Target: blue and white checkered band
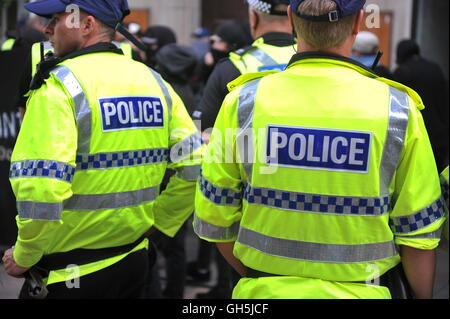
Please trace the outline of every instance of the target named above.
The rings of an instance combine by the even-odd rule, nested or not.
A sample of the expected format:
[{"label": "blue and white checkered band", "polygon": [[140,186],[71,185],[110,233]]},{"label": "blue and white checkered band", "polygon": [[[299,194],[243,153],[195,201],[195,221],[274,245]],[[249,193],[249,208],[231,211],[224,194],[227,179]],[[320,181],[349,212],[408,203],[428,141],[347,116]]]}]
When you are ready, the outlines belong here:
[{"label": "blue and white checkered band", "polygon": [[60,180],[65,182],[72,183],[76,168],[66,163],[59,162],[48,160],[27,160],[19,162],[13,162],[10,169],[9,176],[11,178],[31,177],[35,177],[50,178]]},{"label": "blue and white checkered band", "polygon": [[394,232],[397,234],[401,234],[415,232],[420,230],[435,222],[440,219],[444,217],[444,201],[440,198],[427,207],[417,213],[405,216],[392,218],[391,221],[394,227]]},{"label": "blue and white checkered band", "polygon": [[283,190],[253,187],[247,184],[244,195],[244,198],[248,203],[253,204],[267,206],[282,209],[297,211],[341,215],[368,216],[380,216],[389,213],[390,197],[384,197],[376,198],[368,197],[354,197],[334,196],[315,194],[311,194],[292,192]]},{"label": "blue and white checkered band", "polygon": [[77,169],[82,170],[105,169],[119,168],[153,164],[166,163],[168,162],[169,154],[169,150],[164,148],[159,149],[155,149],[139,150],[107,153],[91,154],[78,154],[76,159],[77,163]]},{"label": "blue and white checkered band", "polygon": [[214,185],[210,182],[200,173],[199,181],[200,180],[199,184],[200,190],[204,197],[210,201],[217,205],[230,206],[235,206],[240,207],[242,200],[242,194],[232,189],[219,187]]},{"label": "blue and white checkered band", "polygon": [[272,5],[266,2],[258,0],[247,0],[247,1],[249,5],[257,10],[267,14],[270,14],[272,6]]}]

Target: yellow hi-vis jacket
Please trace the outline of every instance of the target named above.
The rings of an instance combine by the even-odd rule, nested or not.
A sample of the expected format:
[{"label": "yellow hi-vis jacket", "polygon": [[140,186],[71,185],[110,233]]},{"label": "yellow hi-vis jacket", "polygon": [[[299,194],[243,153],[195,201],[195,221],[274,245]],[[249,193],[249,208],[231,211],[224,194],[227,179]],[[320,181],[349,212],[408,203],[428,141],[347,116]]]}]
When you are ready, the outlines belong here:
[{"label": "yellow hi-vis jacket", "polygon": [[234,290],[233,298],[390,298],[388,288],[349,282],[361,282],[381,276],[401,261],[396,245],[405,245],[421,249],[435,249],[439,242],[439,231],[445,220],[438,173],[430,144],[420,111],[423,106],[417,93],[399,84],[383,79],[339,56],[306,54],[296,56],[286,70],[265,77],[261,74],[244,76],[229,85],[232,91],[224,101],[203,160],[202,171],[197,188],[194,230],[201,238],[214,242],[235,242],[234,254],[245,266],[258,271],[282,276],[253,279],[243,278]]},{"label": "yellow hi-vis jacket", "polygon": [[280,71],[284,70],[293,54],[294,50],[292,45],[281,47],[271,45],[264,43],[264,39],[261,37],[254,41],[251,47],[245,49],[241,49],[235,52],[230,53],[229,59],[233,64],[242,74],[266,71]]},{"label": "yellow hi-vis jacket", "polygon": [[446,218],[447,218],[443,228],[442,237],[442,247],[446,250],[448,251],[449,241],[449,223],[448,219],[449,207],[449,167],[448,165],[442,173],[441,174],[441,178],[440,176],[443,197],[446,209]]},{"label": "yellow hi-vis jacket", "polygon": [[[200,168],[200,156],[203,146],[198,130],[190,118],[181,99],[161,77],[143,64],[111,51],[84,55],[63,62],[55,68],[40,89],[31,91],[23,124],[12,157],[10,180],[17,199],[18,214],[17,218],[18,236],[14,251],[14,258],[17,264],[24,267],[34,266],[45,255],[77,249],[96,249],[121,246],[134,242],[153,226],[169,236],[173,236],[193,211],[194,205],[195,184]],[[108,260],[82,266],[80,276],[108,266],[126,256],[126,254]],[[159,186],[168,167],[177,171],[164,192],[159,196]],[[57,272],[51,273],[47,284],[65,280],[63,269],[60,277]]]}]

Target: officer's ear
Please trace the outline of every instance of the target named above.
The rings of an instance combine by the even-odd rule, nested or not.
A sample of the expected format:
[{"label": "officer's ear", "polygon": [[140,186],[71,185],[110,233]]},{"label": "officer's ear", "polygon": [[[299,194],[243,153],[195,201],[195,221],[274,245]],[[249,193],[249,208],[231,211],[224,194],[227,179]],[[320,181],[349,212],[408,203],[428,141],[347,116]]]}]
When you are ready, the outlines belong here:
[{"label": "officer's ear", "polygon": [[100,26],[98,22],[94,17],[90,15],[86,15],[86,16],[82,18],[80,25],[81,30],[81,34],[84,36],[88,36],[92,34],[100,29]]},{"label": "officer's ear", "polygon": [[355,36],[360,32],[361,24],[363,23],[364,15],[364,10],[361,10],[357,13],[355,21],[353,28],[352,35]]},{"label": "officer's ear", "polygon": [[297,38],[297,34],[295,28],[295,26],[293,18],[293,14],[291,6],[289,5],[287,10],[289,22],[292,28],[292,33],[295,38]]}]

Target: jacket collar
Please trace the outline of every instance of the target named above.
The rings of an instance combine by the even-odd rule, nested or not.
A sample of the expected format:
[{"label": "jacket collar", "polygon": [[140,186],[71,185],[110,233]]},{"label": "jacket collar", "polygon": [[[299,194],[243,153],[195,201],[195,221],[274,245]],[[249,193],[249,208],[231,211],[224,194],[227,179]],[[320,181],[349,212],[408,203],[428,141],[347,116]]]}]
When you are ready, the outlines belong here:
[{"label": "jacket collar", "polygon": [[320,59],[333,60],[347,63],[362,69],[366,72],[368,72],[372,74],[376,77],[373,70],[353,59],[336,54],[327,52],[322,52],[316,51],[318,52],[310,52],[298,53],[293,56],[288,64],[288,68],[297,62],[310,59]]}]

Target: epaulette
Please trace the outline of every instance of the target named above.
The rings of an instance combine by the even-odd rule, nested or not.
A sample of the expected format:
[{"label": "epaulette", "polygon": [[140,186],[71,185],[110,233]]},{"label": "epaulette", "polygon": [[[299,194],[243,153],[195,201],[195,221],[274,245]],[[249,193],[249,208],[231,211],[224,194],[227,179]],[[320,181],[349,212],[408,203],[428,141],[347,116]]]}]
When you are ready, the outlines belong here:
[{"label": "epaulette", "polygon": [[425,109],[422,99],[418,93],[414,90],[409,87],[395,81],[380,77],[379,77],[375,79],[389,85],[390,86],[395,88],[401,91],[406,93],[414,102],[417,108],[417,109],[421,110]]},{"label": "epaulette", "polygon": [[236,51],[232,52],[233,53],[237,55],[242,56],[254,49],[258,48],[257,47],[250,45],[248,46],[247,46]]},{"label": "epaulette", "polygon": [[240,76],[238,78],[231,82],[227,85],[228,89],[230,92],[236,88],[248,82],[276,73],[281,72],[279,71],[264,71],[260,72],[252,73],[247,73]]}]

